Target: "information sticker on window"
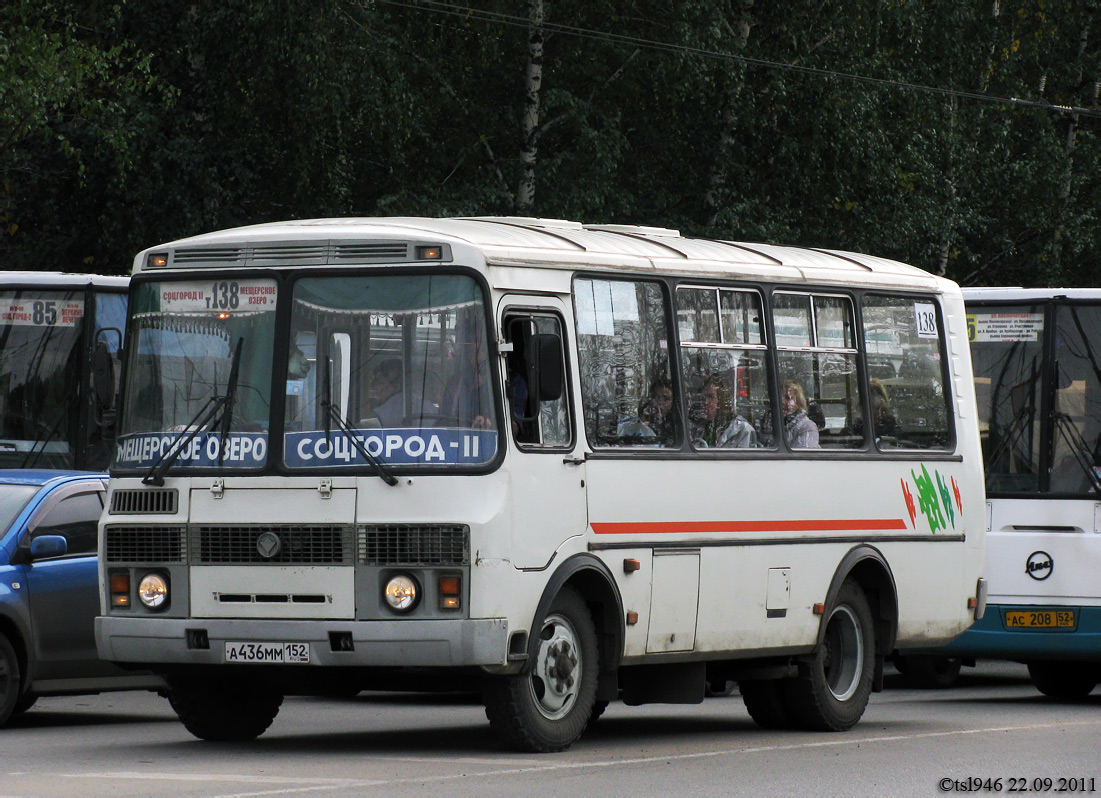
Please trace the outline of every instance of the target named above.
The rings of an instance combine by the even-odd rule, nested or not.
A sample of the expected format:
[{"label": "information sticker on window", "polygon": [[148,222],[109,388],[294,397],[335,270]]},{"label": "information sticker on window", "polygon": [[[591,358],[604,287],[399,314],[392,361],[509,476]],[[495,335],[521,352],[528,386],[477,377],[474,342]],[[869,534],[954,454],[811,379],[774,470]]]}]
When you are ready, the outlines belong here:
[{"label": "information sticker on window", "polygon": [[919,338],[928,338],[935,339],[939,337],[936,315],[935,305],[924,303],[915,303],[914,308],[917,334]]},{"label": "information sticker on window", "polygon": [[82,321],[84,313],[84,300],[63,300],[18,298],[14,295],[0,295],[0,325],[48,327],[75,327]]},{"label": "information sticker on window", "polygon": [[273,279],[239,279],[175,282],[164,282],[160,288],[160,309],[164,312],[212,312],[220,314],[233,314],[275,310],[277,297],[277,284]]}]

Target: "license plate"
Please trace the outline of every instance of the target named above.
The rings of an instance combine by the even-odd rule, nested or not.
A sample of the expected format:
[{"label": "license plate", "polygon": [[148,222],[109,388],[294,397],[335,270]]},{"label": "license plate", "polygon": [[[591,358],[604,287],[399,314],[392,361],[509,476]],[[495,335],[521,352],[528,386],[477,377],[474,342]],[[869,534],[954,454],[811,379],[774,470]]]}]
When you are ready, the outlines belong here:
[{"label": "license plate", "polygon": [[224,662],[229,663],[268,664],[308,664],[310,660],[310,644],[297,642],[226,642],[224,648]]},{"label": "license plate", "polygon": [[1005,611],[1005,624],[1007,628],[1073,628],[1076,624],[1076,614],[1074,610],[1039,609],[1041,610],[1011,611]]}]

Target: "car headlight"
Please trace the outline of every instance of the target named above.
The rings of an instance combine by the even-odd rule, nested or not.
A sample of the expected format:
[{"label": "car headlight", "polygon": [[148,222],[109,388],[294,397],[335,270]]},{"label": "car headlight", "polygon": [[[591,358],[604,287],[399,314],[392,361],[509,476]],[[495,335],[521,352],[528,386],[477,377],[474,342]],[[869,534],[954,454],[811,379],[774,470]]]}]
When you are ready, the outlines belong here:
[{"label": "car headlight", "polygon": [[168,600],[168,585],[165,577],[157,573],[150,573],[143,576],[138,586],[137,593],[139,599],[143,605],[150,609],[159,609],[166,605]]},{"label": "car headlight", "polygon": [[404,613],[414,609],[419,599],[419,592],[417,582],[410,576],[403,574],[398,574],[390,578],[384,589],[384,597],[390,608],[396,612]]}]

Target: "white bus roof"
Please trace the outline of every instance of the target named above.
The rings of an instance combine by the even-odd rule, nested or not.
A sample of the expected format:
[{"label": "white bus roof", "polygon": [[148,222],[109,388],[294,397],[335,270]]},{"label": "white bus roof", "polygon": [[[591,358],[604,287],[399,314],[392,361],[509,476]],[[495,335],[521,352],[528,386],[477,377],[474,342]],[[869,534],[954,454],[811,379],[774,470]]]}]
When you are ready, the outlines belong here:
[{"label": "white bus roof", "polygon": [[1101,301],[1101,288],[1033,288],[1011,287],[976,287],[963,289],[964,301],[1013,301],[1022,300],[1043,301],[1054,298],[1065,298],[1073,300],[1088,300]]},{"label": "white bus roof", "polygon": [[[639,226],[583,224],[564,220],[510,217],[432,218],[390,217],[382,218],[344,218],[291,221],[255,225],[203,234],[148,249],[136,256],[135,273],[145,270],[147,254],[168,252],[170,268],[189,267],[202,268],[234,266],[361,265],[372,260],[334,254],[337,249],[363,238],[423,244],[448,244],[457,249],[471,247],[480,251],[491,266],[540,266],[673,273],[704,278],[737,277],[796,282],[831,282],[857,286],[884,285],[939,291],[952,283],[912,266],[884,258],[842,251],[682,237],[677,230]],[[394,256],[379,254],[378,261],[394,262]],[[178,252],[188,253],[184,259],[175,257]]]},{"label": "white bus roof", "polygon": [[70,288],[98,287],[125,290],[129,284],[129,277],[108,276],[87,274],[38,271],[0,271],[0,289],[10,286],[18,287]]}]

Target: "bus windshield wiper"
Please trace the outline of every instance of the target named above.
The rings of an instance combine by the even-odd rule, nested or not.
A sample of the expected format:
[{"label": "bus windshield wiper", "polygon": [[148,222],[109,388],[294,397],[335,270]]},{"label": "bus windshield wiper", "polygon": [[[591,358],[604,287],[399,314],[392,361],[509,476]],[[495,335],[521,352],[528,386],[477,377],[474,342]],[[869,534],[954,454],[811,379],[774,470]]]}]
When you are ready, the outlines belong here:
[{"label": "bus windshield wiper", "polygon": [[241,347],[243,339],[239,339],[230,369],[230,373],[225,396],[211,396],[207,401],[171,442],[169,446],[159,457],[142,480],[143,484],[161,487],[164,483],[164,475],[191,441],[213,421],[220,409],[225,411],[221,422],[222,438],[219,455],[219,464],[221,464],[225,438],[228,433],[228,427],[236,386]]},{"label": "bus windshield wiper", "polygon": [[339,409],[332,404],[331,397],[331,388],[327,363],[328,359],[326,355],[322,360],[321,381],[322,399],[320,403],[324,418],[324,429],[326,441],[330,440],[332,422],[335,422],[337,427],[367,462],[375,468],[379,477],[389,485],[394,486],[398,484],[398,480],[389,469],[378,458],[371,454],[355,435],[342,417]]},{"label": "bus windshield wiper", "polygon": [[1054,412],[1053,417],[1056,428],[1061,434],[1069,448],[1077,464],[1084,474],[1094,492],[1101,492],[1101,479],[1095,469],[1088,446],[1072,418],[1067,414],[1060,412]]}]

